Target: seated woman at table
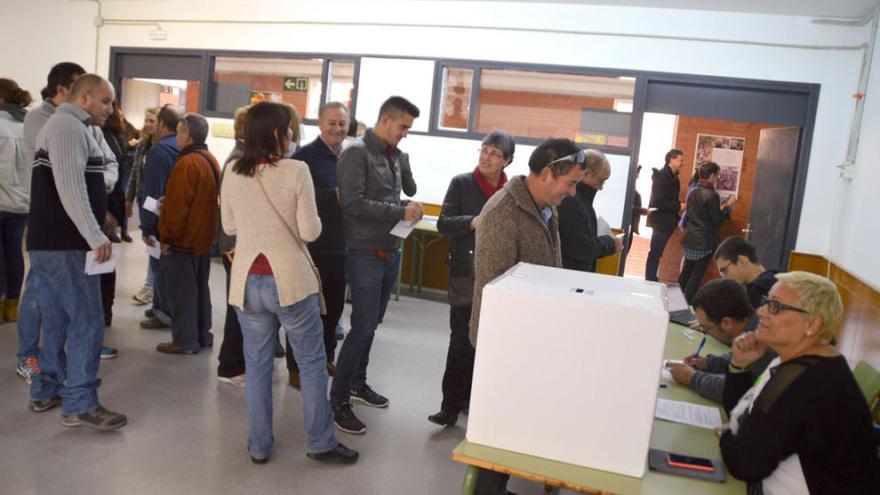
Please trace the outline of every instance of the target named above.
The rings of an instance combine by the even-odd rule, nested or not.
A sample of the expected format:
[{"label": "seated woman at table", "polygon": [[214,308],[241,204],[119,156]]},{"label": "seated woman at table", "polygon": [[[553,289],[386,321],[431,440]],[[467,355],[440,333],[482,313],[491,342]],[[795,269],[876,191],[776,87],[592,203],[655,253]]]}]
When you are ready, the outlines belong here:
[{"label": "seated woman at table", "polygon": [[[869,409],[845,359],[830,343],[837,333],[842,317],[842,302],[835,285],[824,277],[803,272],[793,272],[779,275],[764,304],[758,311],[760,322],[757,330],[740,336],[734,342],[723,394],[724,405],[731,419],[729,427],[722,431],[720,442],[722,456],[732,475],[749,483],[749,494],[857,494],[880,493],[880,467],[874,442]],[[744,370],[762,355],[768,346],[779,354],[755,382]]]},{"label": "seated woman at table", "polygon": [[513,137],[505,131],[495,130],[484,138],[479,153],[478,163],[474,170],[455,176],[449,185],[437,224],[438,232],[450,238],[448,259],[450,270],[448,297],[450,305],[450,323],[451,333],[442,385],[443,398],[440,411],[428,417],[430,422],[447,427],[455,425],[460,412],[467,409],[469,403],[475,351],[469,340],[469,322],[471,317],[474,280],[474,269],[475,229],[479,226],[481,210],[490,197],[505,185],[507,178],[503,170],[512,161],[515,148]]}]

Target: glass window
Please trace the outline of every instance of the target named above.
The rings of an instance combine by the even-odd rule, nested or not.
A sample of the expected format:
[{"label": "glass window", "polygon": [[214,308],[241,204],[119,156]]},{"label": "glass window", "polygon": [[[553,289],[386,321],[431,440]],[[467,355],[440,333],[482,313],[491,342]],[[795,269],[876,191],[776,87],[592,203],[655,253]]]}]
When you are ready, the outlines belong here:
[{"label": "glass window", "polygon": [[232,113],[237,107],[265,100],[290,103],[306,118],[316,119],[318,112],[322,90],[323,59],[250,58],[238,57],[216,57],[213,78],[215,86],[212,111]]},{"label": "glass window", "polygon": [[475,132],[488,133],[495,129],[504,129],[516,136],[543,139],[550,137],[565,137],[580,143],[616,147],[627,147],[629,142],[629,124],[634,93],[635,79],[623,77],[601,77],[572,74],[503,69],[481,69]]},{"label": "glass window", "polygon": [[344,103],[351,111],[354,92],[354,79],[355,63],[351,61],[330,61],[329,88],[326,101],[336,101]]},{"label": "glass window", "polygon": [[474,69],[444,67],[441,94],[441,112],[439,112],[439,129],[464,131],[468,130],[473,77]]}]

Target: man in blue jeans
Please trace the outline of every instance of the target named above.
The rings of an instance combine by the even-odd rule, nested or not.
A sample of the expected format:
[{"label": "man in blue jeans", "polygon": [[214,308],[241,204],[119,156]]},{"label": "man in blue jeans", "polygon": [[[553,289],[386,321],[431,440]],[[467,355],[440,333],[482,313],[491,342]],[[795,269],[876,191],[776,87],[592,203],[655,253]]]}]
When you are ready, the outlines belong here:
[{"label": "man in blue jeans", "polygon": [[40,372],[33,377],[29,410],[43,412],[62,405],[61,424],[67,427],[84,426],[101,431],[121,428],[128,422],[124,415],[108,411],[98,403],[97,390],[101,382],[97,377],[104,327],[99,276],[85,274],[86,255],[94,256],[96,262],[108,261],[111,255],[111,244],[102,231],[100,222],[106,216],[106,197],[103,150],[90,131],[89,124],[101,126],[112,111],[114,90],[107,81],[94,74],[85,74],[72,86],[68,102],[60,106],[38,134],[32,180],[32,198],[27,239],[31,264],[31,274],[43,322],[43,343],[39,358]]},{"label": "man in blue jeans", "polygon": [[377,124],[342,153],[336,166],[346,248],[345,277],[350,286],[352,304],[351,329],[340,350],[330,396],[336,426],[344,432],[362,434],[367,428],[353,413],[349,400],[380,408],[388,407],[389,400],[376,392],[365,382],[371,347],[380,316],[384,315],[398,272],[400,239],[389,233],[399,220],[418,221],[423,215],[422,206],[416,202],[401,202],[401,177],[397,144],[406,136],[420,110],[405,98],[393,95],[381,105]]}]

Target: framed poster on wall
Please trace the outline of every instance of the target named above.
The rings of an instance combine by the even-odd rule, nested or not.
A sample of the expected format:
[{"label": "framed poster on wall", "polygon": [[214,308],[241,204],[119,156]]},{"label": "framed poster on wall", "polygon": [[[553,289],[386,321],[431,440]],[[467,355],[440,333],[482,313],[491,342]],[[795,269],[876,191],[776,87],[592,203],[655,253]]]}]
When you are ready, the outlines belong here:
[{"label": "framed poster on wall", "polygon": [[730,195],[737,196],[739,188],[745,143],[745,137],[720,136],[705,134],[697,134],[694,165],[696,166],[705,161],[713,161],[720,166],[719,178],[716,184],[716,190],[722,198]]}]

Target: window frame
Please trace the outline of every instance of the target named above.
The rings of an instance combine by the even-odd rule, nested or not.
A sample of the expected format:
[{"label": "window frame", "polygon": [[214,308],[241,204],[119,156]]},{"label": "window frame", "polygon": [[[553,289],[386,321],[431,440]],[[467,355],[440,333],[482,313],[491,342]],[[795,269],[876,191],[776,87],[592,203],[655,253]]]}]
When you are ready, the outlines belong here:
[{"label": "window frame", "polygon": [[[487,134],[475,131],[476,117],[479,106],[479,100],[481,73],[483,69],[515,70],[533,72],[541,72],[598,77],[630,77],[634,79],[633,110],[630,114],[630,127],[628,135],[628,145],[624,147],[616,146],[585,144],[581,146],[599,150],[606,153],[631,156],[634,151],[632,135],[635,131],[635,106],[638,93],[639,71],[629,70],[592,68],[572,66],[494,62],[453,59],[435,59],[434,93],[432,98],[431,120],[429,124],[429,135],[464,139],[482,140]],[[443,102],[442,87],[445,68],[462,69],[474,69],[471,94],[471,104],[468,119],[468,129],[464,131],[454,131],[440,128],[438,120]],[[517,144],[537,145],[547,138],[539,138],[514,135]]]}]

